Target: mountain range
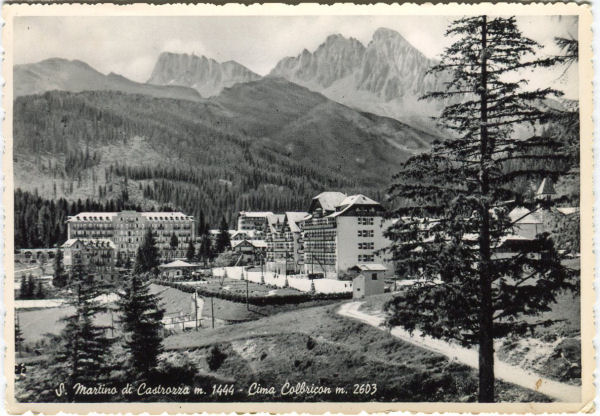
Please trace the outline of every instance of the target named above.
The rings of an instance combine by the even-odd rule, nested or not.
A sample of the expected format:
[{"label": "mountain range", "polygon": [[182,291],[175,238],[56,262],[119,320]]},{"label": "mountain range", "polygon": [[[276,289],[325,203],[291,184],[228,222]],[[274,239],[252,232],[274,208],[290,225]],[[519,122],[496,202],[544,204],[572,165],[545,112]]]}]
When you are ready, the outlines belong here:
[{"label": "mountain range", "polygon": [[13,68],[13,90],[14,97],[36,94],[54,90],[77,92],[88,90],[108,90],[121,91],[126,93],[141,94],[163,98],[173,98],[197,101],[202,98],[196,90],[184,86],[172,85],[167,87],[135,82],[115,73],[105,75],[96,70],[86,63],[78,60],[68,60],[60,58],[51,58],[37,63],[17,65]]},{"label": "mountain range", "polygon": [[[334,101],[347,105],[358,110],[395,118],[423,130],[438,133],[431,126],[430,117],[437,114],[440,109],[440,103],[418,100],[426,92],[443,88],[444,77],[430,75],[426,73],[436,61],[428,58],[397,32],[390,29],[381,28],[375,31],[370,42],[365,46],[360,41],[337,34],[331,35],[314,51],[303,50],[298,56],[282,58],[267,76],[283,78],[320,93]],[[225,88],[241,83],[259,80],[261,76],[235,61],[218,62],[210,57],[165,52],[160,54],[147,83],[137,83],[115,74],[103,75],[81,61],[68,61],[57,58],[38,63],[15,66],[15,95],[20,96],[57,89],[77,92],[84,90],[116,90],[162,97],[195,100],[216,96]]]}]

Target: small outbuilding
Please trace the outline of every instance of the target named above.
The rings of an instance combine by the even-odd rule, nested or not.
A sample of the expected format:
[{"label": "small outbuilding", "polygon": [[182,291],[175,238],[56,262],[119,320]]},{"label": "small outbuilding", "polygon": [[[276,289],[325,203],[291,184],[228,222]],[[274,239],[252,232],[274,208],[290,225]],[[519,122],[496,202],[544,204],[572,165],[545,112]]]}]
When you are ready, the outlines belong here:
[{"label": "small outbuilding", "polygon": [[368,296],[376,295],[384,293],[384,276],[387,268],[381,264],[377,263],[361,263],[349,269],[350,272],[358,273],[353,279],[353,299],[359,299]]},{"label": "small outbuilding", "polygon": [[162,276],[171,279],[175,279],[180,278],[187,274],[191,274],[192,271],[198,268],[198,265],[191,264],[181,260],[176,260],[169,263],[160,265],[158,267],[160,271]]}]

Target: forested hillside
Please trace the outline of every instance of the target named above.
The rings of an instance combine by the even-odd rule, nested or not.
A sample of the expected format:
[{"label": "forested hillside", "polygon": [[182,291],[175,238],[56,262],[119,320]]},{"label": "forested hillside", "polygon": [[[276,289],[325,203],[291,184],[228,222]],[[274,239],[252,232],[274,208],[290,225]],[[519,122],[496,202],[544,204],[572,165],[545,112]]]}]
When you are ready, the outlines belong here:
[{"label": "forested hillside", "polygon": [[165,203],[196,216],[203,210],[209,223],[216,224],[223,214],[230,222],[238,210],[247,209],[282,211],[306,209],[312,197],[326,189],[365,193],[376,199],[382,199],[382,192],[399,163],[415,152],[425,149],[434,137],[391,119],[357,112],[297,85],[279,79],[265,79],[228,88],[218,97],[200,102],[159,98],[108,91],[93,91],[77,93],[55,92],[17,98],[14,107],[14,141],[15,185],[51,199],[59,198],[103,201],[118,199],[138,204],[144,209]]}]

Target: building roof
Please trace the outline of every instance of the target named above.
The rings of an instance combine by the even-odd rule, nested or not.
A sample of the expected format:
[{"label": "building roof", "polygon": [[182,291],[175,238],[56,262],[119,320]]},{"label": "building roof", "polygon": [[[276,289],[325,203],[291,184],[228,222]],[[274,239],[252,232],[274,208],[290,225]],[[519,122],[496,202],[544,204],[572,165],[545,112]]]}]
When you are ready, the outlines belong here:
[{"label": "building roof", "polygon": [[579,212],[579,207],[559,207],[555,209],[562,214],[567,216],[573,214],[577,212]]},{"label": "building roof", "polygon": [[552,195],[556,194],[552,181],[549,177],[545,177],[542,181],[536,193],[536,195],[540,196],[543,195]]},{"label": "building roof", "polygon": [[141,215],[148,220],[153,221],[177,220],[181,220],[192,219],[193,217],[184,214],[180,212],[142,212]]},{"label": "building roof", "polygon": [[321,208],[325,211],[335,211],[335,208],[348,196],[342,192],[332,191],[326,191],[328,192],[323,192],[313,198],[310,206],[309,211],[312,212],[317,208],[317,202]]},{"label": "building roof", "polygon": [[256,235],[256,230],[235,230],[232,234],[230,229],[230,239],[233,240],[253,239]]},{"label": "building roof", "polygon": [[273,215],[273,212],[267,211],[239,211],[239,216],[251,217],[260,218],[265,217],[265,218],[270,216]]},{"label": "building roof", "polygon": [[267,248],[267,243],[263,240],[249,240],[246,239],[242,240],[236,240],[231,242],[231,247],[234,248],[238,247],[240,245],[245,244],[253,246],[255,248]]},{"label": "building roof", "polygon": [[262,240],[252,240],[250,241],[253,246],[257,248],[267,248],[267,244],[266,241]]},{"label": "building roof", "polygon": [[[218,229],[211,229],[210,231],[209,229],[209,234],[214,235],[218,235],[220,232],[220,230]],[[231,236],[238,232],[237,230],[228,230],[228,232],[230,235]]]},{"label": "building roof", "polygon": [[379,203],[361,194],[355,194],[357,195],[352,195],[345,198],[337,207],[343,207],[347,205],[355,205],[353,204],[362,205],[380,205]]},{"label": "building roof", "polygon": [[299,232],[300,230],[298,223],[304,219],[309,215],[307,212],[286,212],[285,214],[285,218],[291,231],[294,232]]},{"label": "building roof", "polygon": [[355,195],[349,196],[346,198],[337,206],[337,211],[330,215],[330,216],[334,217],[342,214],[348,210],[352,207],[358,205],[369,205],[373,207],[382,207],[379,203],[361,194],[357,194]]},{"label": "building roof", "polygon": [[157,267],[165,269],[172,268],[178,268],[193,267],[197,267],[194,265],[181,260],[175,260],[171,262],[166,264],[162,264]]},{"label": "building roof", "polygon": [[544,223],[541,213],[538,211],[533,212],[526,208],[522,207],[515,207],[509,214],[510,221],[516,224],[540,224]]},{"label": "building roof", "polygon": [[68,221],[110,221],[118,214],[115,212],[81,212],[73,216],[69,216]]},{"label": "building roof", "polygon": [[112,240],[104,238],[92,238],[88,239],[79,238],[69,239],[61,246],[64,248],[68,248],[74,245],[79,241],[83,246],[93,248],[108,248],[115,249],[116,247]]},{"label": "building roof", "polygon": [[285,214],[276,214],[270,213],[272,214],[267,217],[268,226],[270,231],[275,232],[277,232],[276,226],[279,224],[280,225],[282,224],[285,218]]},{"label": "building roof", "polygon": [[360,263],[351,268],[351,269],[361,271],[386,271],[387,267],[379,263]]},{"label": "building roof", "polygon": [[[193,219],[193,217],[184,214],[180,212],[133,212],[140,215],[144,218],[151,221],[187,220]],[[118,212],[81,212],[73,216],[70,216],[67,221],[110,221],[121,213]]]}]

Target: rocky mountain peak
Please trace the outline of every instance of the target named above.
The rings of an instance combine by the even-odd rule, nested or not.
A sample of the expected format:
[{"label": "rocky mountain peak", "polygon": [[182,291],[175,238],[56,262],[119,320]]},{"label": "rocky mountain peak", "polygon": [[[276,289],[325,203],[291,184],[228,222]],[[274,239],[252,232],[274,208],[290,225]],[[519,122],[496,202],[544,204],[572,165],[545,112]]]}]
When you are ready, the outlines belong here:
[{"label": "rocky mountain peak", "polygon": [[332,34],[313,52],[304,51],[297,56],[282,59],[270,73],[307,87],[337,101],[363,110],[404,120],[414,119],[409,113],[413,112],[420,117],[432,115],[437,111],[435,104],[424,103],[418,99],[427,92],[439,89],[442,81],[431,75],[427,75],[427,70],[437,62],[428,58],[408,41],[399,32],[382,26],[374,32],[371,41],[365,46],[355,38],[347,38],[340,34]]},{"label": "rocky mountain peak", "polygon": [[221,63],[211,58],[204,56],[198,56],[194,54],[163,52],[159,57],[150,77],[147,83],[158,85],[176,85],[190,87],[196,89],[202,96],[207,97],[217,95],[225,88],[240,82],[252,81],[260,78],[260,76],[237,62],[232,60]]}]

